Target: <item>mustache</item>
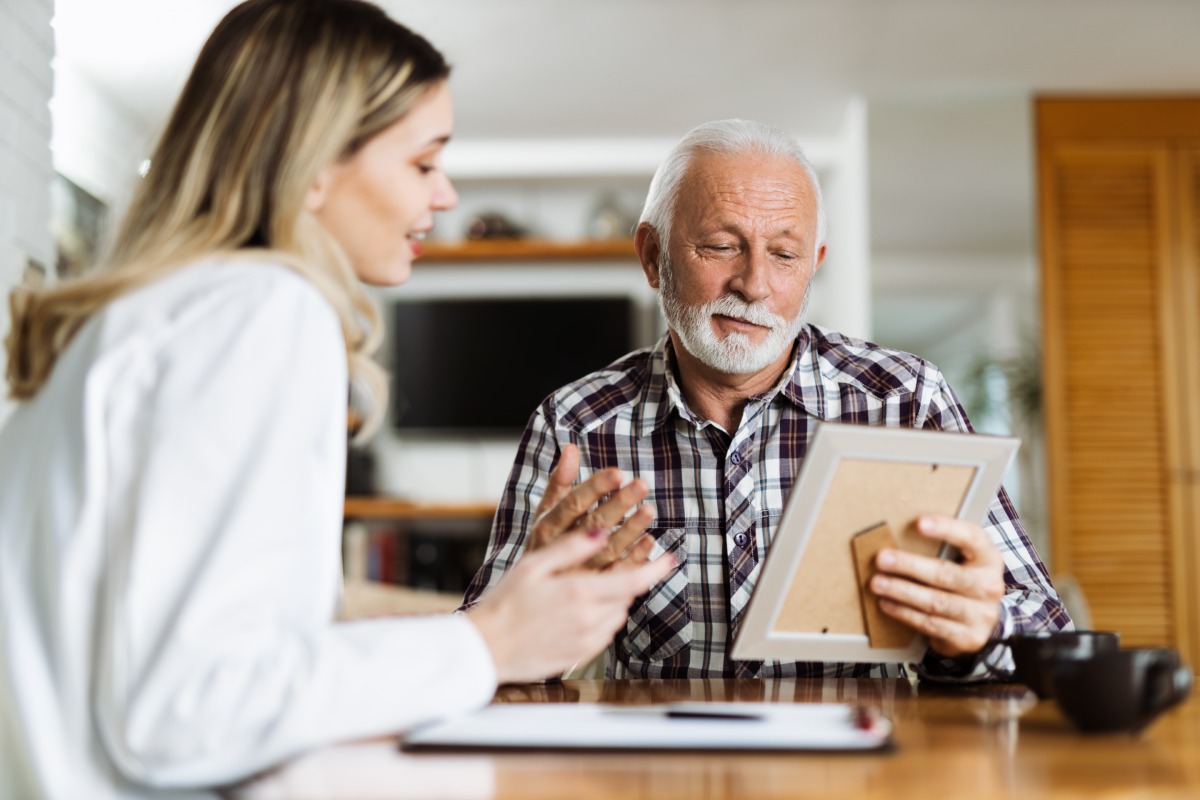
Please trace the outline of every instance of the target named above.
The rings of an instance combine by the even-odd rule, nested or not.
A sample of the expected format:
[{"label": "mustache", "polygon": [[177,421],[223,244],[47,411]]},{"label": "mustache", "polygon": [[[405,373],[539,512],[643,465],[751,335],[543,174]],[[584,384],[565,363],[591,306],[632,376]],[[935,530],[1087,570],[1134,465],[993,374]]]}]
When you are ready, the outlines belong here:
[{"label": "mustache", "polygon": [[749,303],[732,294],[727,294],[703,305],[700,309],[705,316],[720,315],[741,318],[753,324],[772,329],[779,327],[786,327],[790,321],[779,315],[772,313],[763,302]]}]

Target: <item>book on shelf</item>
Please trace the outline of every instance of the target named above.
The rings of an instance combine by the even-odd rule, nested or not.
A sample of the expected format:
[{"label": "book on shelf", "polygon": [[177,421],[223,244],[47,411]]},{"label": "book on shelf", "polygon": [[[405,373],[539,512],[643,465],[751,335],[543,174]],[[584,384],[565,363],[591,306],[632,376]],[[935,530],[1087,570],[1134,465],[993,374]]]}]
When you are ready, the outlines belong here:
[{"label": "book on shelf", "polygon": [[370,526],[360,522],[347,522],[343,536],[343,557],[344,577],[351,581],[369,581],[385,583],[405,583],[407,578],[407,561],[404,541],[398,531],[390,527]]},{"label": "book on shelf", "polygon": [[343,567],[344,577],[348,580],[362,581],[367,579],[368,570],[369,530],[365,524],[351,521],[346,524],[343,533]]}]

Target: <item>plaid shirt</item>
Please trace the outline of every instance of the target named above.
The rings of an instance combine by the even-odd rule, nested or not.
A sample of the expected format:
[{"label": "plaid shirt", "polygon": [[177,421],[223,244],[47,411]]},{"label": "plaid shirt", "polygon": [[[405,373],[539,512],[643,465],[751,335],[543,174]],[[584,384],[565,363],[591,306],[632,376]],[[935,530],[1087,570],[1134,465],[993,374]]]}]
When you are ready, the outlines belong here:
[{"label": "plaid shirt", "polygon": [[[495,519],[487,558],[467,590],[465,604],[470,605],[517,560],[561,446],[573,442],[581,452],[580,481],[601,468],[616,467],[645,481],[657,517],[648,532],[656,541],[653,555],[672,553],[682,566],[634,604],[628,621],[609,649],[606,671],[609,677],[899,677],[907,674],[904,665],[732,661],[727,656],[812,435],[821,421],[970,432],[968,418],[938,369],[923,359],[809,325],[800,332],[792,366],[772,390],[747,399],[740,424],[732,435],[688,410],[669,363],[673,356],[669,336],[557,391],[541,404],[529,421]],[[1007,591],[993,639],[1029,629],[1063,630],[1072,624],[1003,489],[990,506],[984,529],[1004,556]],[[928,653],[917,671],[942,680],[973,680],[1012,670],[1008,648],[998,647],[964,663]]]}]

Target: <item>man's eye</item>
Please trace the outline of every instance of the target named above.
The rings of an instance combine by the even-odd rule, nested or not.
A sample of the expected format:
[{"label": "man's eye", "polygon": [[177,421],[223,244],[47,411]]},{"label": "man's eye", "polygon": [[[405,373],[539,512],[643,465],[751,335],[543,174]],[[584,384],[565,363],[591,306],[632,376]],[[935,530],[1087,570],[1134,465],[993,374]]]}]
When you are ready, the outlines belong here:
[{"label": "man's eye", "polygon": [[437,168],[433,165],[429,164],[417,164],[417,167],[421,174],[428,174],[433,172]]}]

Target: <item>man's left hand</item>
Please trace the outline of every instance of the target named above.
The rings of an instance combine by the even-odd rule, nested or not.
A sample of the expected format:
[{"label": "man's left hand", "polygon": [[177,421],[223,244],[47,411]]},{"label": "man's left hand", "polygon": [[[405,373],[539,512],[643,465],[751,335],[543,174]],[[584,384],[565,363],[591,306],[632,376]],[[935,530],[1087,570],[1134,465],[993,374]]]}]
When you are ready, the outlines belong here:
[{"label": "man's left hand", "polygon": [[871,579],[870,588],[878,597],[883,611],[929,637],[931,648],[944,656],[957,657],[976,654],[988,643],[999,617],[1000,602],[1005,593],[1003,557],[979,525],[950,517],[930,515],[920,518],[917,528],[923,535],[948,543],[961,551],[961,562],[924,556],[889,548],[878,552],[875,563],[879,573]]},{"label": "man's left hand", "polygon": [[543,496],[537,508],[528,539],[530,550],[541,549],[571,530],[587,531],[594,527],[601,527],[609,531],[604,547],[585,563],[585,567],[596,570],[635,568],[648,561],[654,545],[654,538],[642,536],[654,517],[653,507],[640,503],[649,493],[644,481],[635,479],[622,486],[623,477],[620,471],[612,468],[598,471],[577,486],[580,461],[579,449],[573,444],[565,444],[562,449],[558,464],[552,472]]}]

